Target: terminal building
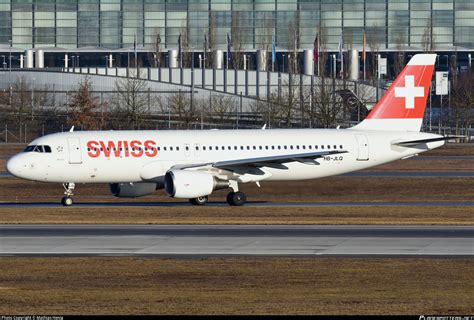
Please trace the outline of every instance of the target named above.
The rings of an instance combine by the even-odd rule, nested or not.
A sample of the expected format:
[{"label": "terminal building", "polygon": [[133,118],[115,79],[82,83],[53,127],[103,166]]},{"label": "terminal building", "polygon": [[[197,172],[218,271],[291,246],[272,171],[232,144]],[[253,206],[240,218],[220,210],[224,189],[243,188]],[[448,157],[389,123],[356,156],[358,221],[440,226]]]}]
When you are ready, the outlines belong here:
[{"label": "terminal building", "polygon": [[[440,52],[440,60],[449,60],[441,55],[456,55],[460,63],[466,65],[470,62],[468,55],[474,47],[474,1],[468,0],[221,0],[0,0],[0,57],[3,67],[10,67],[10,52],[12,67],[61,67],[68,66],[99,67],[107,65],[111,67],[125,67],[135,64],[135,53],[140,67],[156,67],[158,63],[165,67],[169,62],[168,50],[177,50],[180,37],[183,51],[196,51],[195,63],[203,63],[204,50],[227,50],[228,40],[232,43],[231,50],[248,53],[246,66],[256,68],[256,50],[270,51],[274,40],[278,54],[276,63],[280,69],[289,66],[289,59],[285,52],[296,51],[301,55],[304,49],[312,49],[318,33],[322,51],[337,52],[342,41],[344,50],[355,49],[361,51],[366,33],[366,50],[384,53],[390,58],[394,52],[402,50],[406,52],[433,51]],[[41,51],[38,63],[33,64],[32,54]]]}]

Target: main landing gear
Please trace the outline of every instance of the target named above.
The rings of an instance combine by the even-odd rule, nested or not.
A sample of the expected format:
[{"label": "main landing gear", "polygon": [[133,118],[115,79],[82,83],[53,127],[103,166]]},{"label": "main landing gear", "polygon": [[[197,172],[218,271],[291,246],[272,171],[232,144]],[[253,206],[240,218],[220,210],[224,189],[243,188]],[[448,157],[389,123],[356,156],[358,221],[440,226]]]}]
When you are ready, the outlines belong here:
[{"label": "main landing gear", "polygon": [[[237,181],[233,180],[229,180],[229,187],[232,188],[232,192],[229,193],[226,198],[228,204],[232,206],[242,206],[245,204],[246,200],[246,195],[242,192],[239,191]],[[189,200],[191,204],[196,206],[200,206],[204,205],[208,203],[208,196],[203,196],[201,197],[193,198]]]},{"label": "main landing gear", "polygon": [[232,206],[241,206],[245,204],[246,200],[246,195],[242,192],[239,191],[235,192],[230,192],[227,196],[227,203]]},{"label": "main landing gear", "polygon": [[61,204],[64,206],[71,206],[73,203],[73,198],[72,198],[75,185],[74,183],[64,183],[63,186],[65,190],[64,195],[64,196],[61,200]]}]

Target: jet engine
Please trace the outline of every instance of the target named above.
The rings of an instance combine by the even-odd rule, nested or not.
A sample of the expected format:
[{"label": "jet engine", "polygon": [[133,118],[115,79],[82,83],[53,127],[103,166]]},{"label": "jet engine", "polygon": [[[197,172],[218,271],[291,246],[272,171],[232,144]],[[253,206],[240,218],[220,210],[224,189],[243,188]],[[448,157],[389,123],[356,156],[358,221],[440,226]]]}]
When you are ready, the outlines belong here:
[{"label": "jet engine", "polygon": [[174,170],[166,172],[165,179],[165,191],[169,196],[177,198],[188,198],[188,199],[201,197],[209,195],[215,190],[229,188],[229,182],[224,180],[219,179],[208,173],[196,171]]},{"label": "jet engine", "polygon": [[110,192],[116,197],[125,198],[132,198],[144,196],[154,193],[158,189],[158,185],[155,183],[143,183],[134,183],[133,184],[127,183],[113,183],[109,185]]}]

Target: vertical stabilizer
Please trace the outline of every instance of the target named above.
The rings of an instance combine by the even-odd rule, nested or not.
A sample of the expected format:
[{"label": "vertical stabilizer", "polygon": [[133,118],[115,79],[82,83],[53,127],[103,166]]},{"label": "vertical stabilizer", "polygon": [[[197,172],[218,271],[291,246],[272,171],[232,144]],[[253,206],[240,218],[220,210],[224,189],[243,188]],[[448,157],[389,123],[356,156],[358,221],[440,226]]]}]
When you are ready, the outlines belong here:
[{"label": "vertical stabilizer", "polygon": [[418,54],[412,57],[412,58],[387,91],[370,112],[366,119],[351,129],[364,130],[401,131],[414,131],[419,132],[421,128],[430,87],[436,58],[436,54]]}]

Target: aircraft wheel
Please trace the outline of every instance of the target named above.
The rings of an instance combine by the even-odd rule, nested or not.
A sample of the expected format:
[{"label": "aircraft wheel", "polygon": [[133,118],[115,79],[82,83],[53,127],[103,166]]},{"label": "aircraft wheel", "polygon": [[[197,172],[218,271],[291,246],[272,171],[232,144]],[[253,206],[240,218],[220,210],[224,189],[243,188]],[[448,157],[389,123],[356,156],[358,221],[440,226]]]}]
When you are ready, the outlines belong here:
[{"label": "aircraft wheel", "polygon": [[208,200],[208,196],[202,196],[204,197],[200,197],[189,199],[190,203],[197,206],[202,205],[203,205],[207,204]]},{"label": "aircraft wheel", "polygon": [[245,204],[246,200],[246,195],[242,192],[230,192],[227,196],[227,201],[229,205],[234,206],[241,206]]},{"label": "aircraft wheel", "polygon": [[70,197],[69,197],[66,196],[61,199],[61,204],[64,206],[71,206],[73,203],[73,199]]}]

